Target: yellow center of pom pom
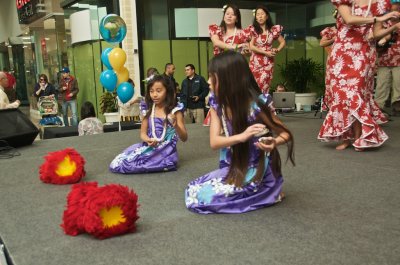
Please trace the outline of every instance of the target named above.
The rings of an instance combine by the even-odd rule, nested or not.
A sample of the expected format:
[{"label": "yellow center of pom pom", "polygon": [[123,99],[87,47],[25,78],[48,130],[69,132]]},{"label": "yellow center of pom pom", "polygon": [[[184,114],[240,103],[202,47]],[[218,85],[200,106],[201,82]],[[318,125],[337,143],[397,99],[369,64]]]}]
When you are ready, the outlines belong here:
[{"label": "yellow center of pom pom", "polygon": [[68,177],[73,175],[73,174],[76,170],[76,164],[73,160],[72,162],[70,158],[67,154],[67,156],[65,156],[64,160],[59,163],[57,168],[55,172],[59,177]]},{"label": "yellow center of pom pom", "polygon": [[123,211],[120,206],[114,206],[108,209],[106,208],[101,209],[99,213],[103,223],[104,228],[108,228],[119,225],[120,223],[124,223],[126,220],[125,216],[123,215]]}]

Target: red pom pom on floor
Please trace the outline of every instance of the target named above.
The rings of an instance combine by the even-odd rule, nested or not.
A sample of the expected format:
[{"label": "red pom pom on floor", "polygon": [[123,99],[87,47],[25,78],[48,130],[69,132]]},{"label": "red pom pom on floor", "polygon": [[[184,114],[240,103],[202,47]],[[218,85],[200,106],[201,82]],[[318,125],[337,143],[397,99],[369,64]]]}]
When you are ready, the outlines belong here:
[{"label": "red pom pom on floor", "polygon": [[86,173],[84,169],[85,161],[83,157],[75,150],[71,148],[49,153],[44,157],[45,161],[40,167],[39,172],[40,178],[44,183],[59,184],[59,185],[66,184],[71,184],[79,182],[85,175]]},{"label": "red pom pom on floor", "polygon": [[98,187],[96,182],[91,182],[87,183],[82,183],[73,185],[72,189],[67,199],[67,208],[64,212],[63,219],[61,226],[66,234],[74,236],[85,232],[94,236],[99,239],[103,239],[118,235],[135,232],[136,228],[135,223],[138,218],[137,210],[138,206],[138,197],[136,193],[125,186],[114,184],[105,185],[104,187]]}]

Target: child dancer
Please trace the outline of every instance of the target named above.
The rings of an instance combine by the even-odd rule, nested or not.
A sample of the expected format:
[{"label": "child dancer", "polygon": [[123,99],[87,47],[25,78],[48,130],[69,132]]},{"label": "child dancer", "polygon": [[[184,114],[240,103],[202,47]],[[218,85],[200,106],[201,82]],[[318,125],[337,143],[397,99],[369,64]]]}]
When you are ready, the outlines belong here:
[{"label": "child dancer", "polygon": [[[212,93],[210,97],[211,114],[210,137],[210,144],[213,149],[226,148],[228,155],[228,165],[211,172],[189,183],[185,193],[185,199],[187,208],[192,211],[203,214],[214,213],[241,213],[253,210],[280,202],[284,196],[281,190],[283,181],[281,173],[281,163],[279,154],[276,147],[284,143],[288,144],[288,157],[294,165],[293,145],[292,134],[270,110],[271,96],[262,94],[250,70],[246,59],[239,53],[228,51],[217,56],[212,59],[209,66],[209,82]],[[225,135],[220,135],[222,129]]]},{"label": "child dancer", "polygon": [[162,76],[155,76],[153,79],[149,80],[145,97],[146,103],[149,109],[144,117],[142,122],[140,135],[143,142],[130,146],[115,158],[110,165],[110,171],[117,173],[138,173],[168,171],[177,169],[178,156],[176,147],[178,136],[184,143],[187,139],[187,134],[182,113],[184,105],[176,103],[174,89],[174,85],[168,80]]}]

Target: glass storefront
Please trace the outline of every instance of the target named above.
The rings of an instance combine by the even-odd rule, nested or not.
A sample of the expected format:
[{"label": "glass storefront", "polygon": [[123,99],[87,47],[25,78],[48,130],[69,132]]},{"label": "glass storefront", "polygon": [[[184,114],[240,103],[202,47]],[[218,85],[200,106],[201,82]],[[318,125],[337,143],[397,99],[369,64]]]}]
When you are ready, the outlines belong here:
[{"label": "glass storefront", "polygon": [[[101,54],[104,49],[112,46],[108,43],[99,39],[98,31],[100,19],[105,15],[112,13],[118,13],[118,5],[117,1],[101,0],[82,0],[63,6],[64,12],[64,18],[70,26],[66,30],[66,46],[68,62],[63,66],[68,66],[71,71],[71,75],[75,76],[78,81],[80,91],[77,98],[78,104],[78,109],[86,101],[92,102],[96,109],[96,113],[102,118],[100,111],[100,98],[104,91],[100,81],[100,75],[102,71]],[[93,32],[89,34],[91,36],[83,37],[81,41],[77,41],[72,38],[72,34],[75,34],[71,28],[72,21],[74,18],[74,14],[79,16],[80,14],[89,16],[89,18]]]},{"label": "glass storefront", "polygon": [[[227,3],[220,1],[205,0],[201,1],[173,0],[168,1],[160,0],[138,0],[137,2],[139,33],[139,37],[141,48],[141,73],[145,73],[149,67],[155,67],[162,73],[166,62],[173,62],[176,67],[175,78],[179,83],[185,78],[184,69],[186,64],[191,63],[195,65],[197,73],[207,78],[207,66],[209,59],[213,56],[212,49],[212,44],[208,36],[190,37],[192,32],[194,36],[205,29],[198,28],[196,22],[187,34],[182,37],[177,26],[179,12],[184,10],[187,15],[180,20],[180,24],[190,24],[198,19],[196,9],[209,8],[217,10],[218,24],[223,17],[222,6]],[[279,72],[279,65],[283,65],[290,60],[302,58],[311,58],[315,61],[325,65],[325,56],[324,51],[319,45],[319,33],[325,26],[335,21],[329,16],[334,7],[328,1],[317,1],[308,4],[292,3],[285,3],[285,1],[269,1],[266,5],[271,13],[275,24],[283,25],[286,42],[286,49],[275,57],[275,71],[273,85],[284,81]],[[250,12],[259,4],[265,4],[265,2],[257,1],[235,1],[239,8]],[[249,25],[242,24],[243,29]]]},{"label": "glass storefront", "polygon": [[[101,52],[111,45],[95,37],[75,42],[71,38],[70,18],[76,13],[86,11],[90,12],[90,20],[93,28],[98,28],[99,20],[106,14],[114,13],[119,14],[119,0],[64,0],[60,4],[64,12],[50,13],[27,26],[22,35],[10,39],[9,43],[0,44],[0,65],[13,69],[18,78],[19,92],[19,98],[31,104],[32,108],[36,108],[36,103],[32,93],[38,75],[42,73],[47,74],[51,83],[58,85],[59,71],[62,67],[67,66],[71,69],[71,74],[78,79],[80,90],[78,97],[78,106],[85,101],[91,101],[99,111],[99,99],[104,90],[98,79],[103,69],[101,62]],[[191,63],[195,65],[197,72],[207,78],[207,68],[208,62],[213,55],[211,42],[207,35],[199,37],[200,32],[205,30],[194,26],[190,28],[187,36],[181,34],[181,23],[177,14],[182,11],[186,14],[193,14],[186,23],[197,19],[195,10],[205,8],[214,9],[220,11],[216,15],[218,23],[222,18],[222,7],[226,1],[202,0],[137,0],[136,4],[139,46],[138,50],[141,76],[140,80],[144,80],[144,75],[149,67],[155,67],[162,73],[166,63],[173,62],[176,66],[175,78],[179,83],[185,78],[184,69],[186,64]],[[290,60],[301,58],[310,58],[325,65],[325,56],[324,51],[319,45],[319,32],[326,26],[334,22],[331,16],[333,6],[328,1],[316,1],[308,4],[290,3],[283,1],[271,1],[266,4],[274,18],[274,22],[283,26],[286,43],[286,49],[277,56],[275,60],[276,65],[273,85],[284,81],[279,72],[279,65],[283,65]],[[262,1],[237,1],[238,8],[251,12]]]}]

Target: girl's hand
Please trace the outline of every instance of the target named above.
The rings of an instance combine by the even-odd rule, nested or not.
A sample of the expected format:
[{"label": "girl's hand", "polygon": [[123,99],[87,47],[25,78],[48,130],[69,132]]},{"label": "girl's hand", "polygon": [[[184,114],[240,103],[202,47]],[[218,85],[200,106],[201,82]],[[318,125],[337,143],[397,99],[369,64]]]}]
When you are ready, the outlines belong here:
[{"label": "girl's hand", "polygon": [[149,146],[153,147],[157,146],[158,143],[157,140],[156,140],[152,138],[151,138],[147,141],[146,141]]},{"label": "girl's hand", "polygon": [[177,123],[176,116],[174,114],[170,113],[171,114],[168,114],[167,118],[170,123],[173,127],[176,127]]},{"label": "girl's hand", "polygon": [[280,51],[276,48],[272,48],[271,51],[275,53],[275,55]]},{"label": "girl's hand", "polygon": [[249,48],[249,47],[248,43],[241,43],[243,44],[239,44],[238,47],[240,49],[244,50],[248,50]]},{"label": "girl's hand", "polygon": [[241,54],[246,55],[244,54],[248,54],[250,53],[249,44],[247,43],[242,43],[244,44],[239,44],[238,47],[240,50]]},{"label": "girl's hand", "polygon": [[400,13],[396,11],[391,11],[393,12],[390,12],[382,16],[378,17],[376,17],[376,21],[381,22],[383,22],[393,18],[395,19],[400,17]]},{"label": "girl's hand", "polygon": [[275,138],[271,137],[261,137],[257,143],[255,143],[255,145],[256,147],[266,152],[270,152],[276,147],[276,143]]},{"label": "girl's hand", "polygon": [[378,46],[384,46],[387,41],[386,38],[383,38],[378,41]]},{"label": "girl's hand", "polygon": [[266,56],[270,57],[274,57],[276,54],[277,53],[272,50],[269,51],[266,51]]},{"label": "girl's hand", "polygon": [[240,140],[241,142],[245,142],[252,137],[253,137],[257,134],[261,132],[265,129],[266,126],[264,124],[256,123],[258,124],[254,124],[248,127],[245,131],[240,134],[241,138]]}]

